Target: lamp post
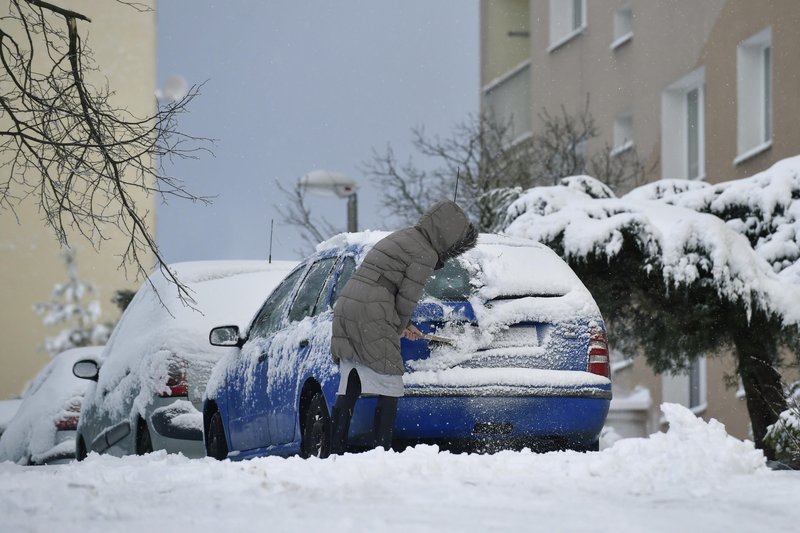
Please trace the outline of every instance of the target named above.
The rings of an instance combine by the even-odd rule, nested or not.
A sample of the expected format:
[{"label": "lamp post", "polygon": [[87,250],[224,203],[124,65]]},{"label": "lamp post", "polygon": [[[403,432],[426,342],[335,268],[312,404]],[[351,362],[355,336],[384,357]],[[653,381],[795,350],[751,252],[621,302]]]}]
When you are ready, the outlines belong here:
[{"label": "lamp post", "polygon": [[324,170],[314,170],[301,177],[299,181],[300,185],[307,191],[321,195],[336,196],[340,198],[347,198],[347,232],[358,232],[357,209],[357,192],[358,186],[356,182],[350,178],[342,174]]}]

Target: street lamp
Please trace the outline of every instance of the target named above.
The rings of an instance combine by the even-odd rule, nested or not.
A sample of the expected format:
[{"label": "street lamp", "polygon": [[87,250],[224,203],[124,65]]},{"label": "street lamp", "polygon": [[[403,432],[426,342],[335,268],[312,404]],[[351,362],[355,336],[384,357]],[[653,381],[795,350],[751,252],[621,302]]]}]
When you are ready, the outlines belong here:
[{"label": "street lamp", "polygon": [[324,170],[314,170],[301,177],[299,181],[301,187],[310,192],[322,195],[335,196],[342,198],[347,198],[347,232],[358,232],[357,211],[357,190],[358,186],[356,182],[350,178],[342,174]]}]

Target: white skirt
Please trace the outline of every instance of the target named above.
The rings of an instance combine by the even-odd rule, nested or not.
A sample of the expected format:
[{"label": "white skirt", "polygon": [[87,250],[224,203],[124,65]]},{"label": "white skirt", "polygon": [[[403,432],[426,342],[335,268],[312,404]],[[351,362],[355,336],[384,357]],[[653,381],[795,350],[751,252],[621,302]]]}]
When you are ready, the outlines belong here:
[{"label": "white skirt", "polygon": [[345,395],[346,393],[348,379],[352,370],[355,369],[361,382],[361,395],[378,395],[396,397],[402,397],[404,394],[404,386],[402,376],[398,375],[390,375],[378,373],[371,368],[358,362],[343,359],[339,361],[340,382],[337,395]]}]

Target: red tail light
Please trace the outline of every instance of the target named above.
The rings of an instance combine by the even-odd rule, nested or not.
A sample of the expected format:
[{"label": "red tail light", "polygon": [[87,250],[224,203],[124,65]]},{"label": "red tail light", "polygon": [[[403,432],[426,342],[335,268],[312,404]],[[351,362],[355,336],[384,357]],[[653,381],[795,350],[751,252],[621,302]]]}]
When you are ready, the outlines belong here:
[{"label": "red tail light", "polygon": [[58,431],[71,430],[76,430],[78,425],[80,409],[81,409],[81,400],[73,400],[67,405],[66,405],[59,417],[55,421],[55,426]]},{"label": "red tail light", "polygon": [[167,390],[159,394],[160,397],[184,397],[188,396],[187,368],[187,364],[185,360],[170,360],[169,365],[168,374],[169,376],[166,384]]},{"label": "red tail light", "polygon": [[605,330],[599,326],[591,330],[588,349],[588,372],[606,377],[610,377],[610,363],[607,336]]}]

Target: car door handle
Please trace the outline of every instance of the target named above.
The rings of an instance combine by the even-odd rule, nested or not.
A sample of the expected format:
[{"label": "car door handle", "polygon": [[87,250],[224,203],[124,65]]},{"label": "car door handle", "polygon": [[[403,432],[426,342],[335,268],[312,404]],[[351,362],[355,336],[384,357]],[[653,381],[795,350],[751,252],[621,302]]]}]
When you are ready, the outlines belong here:
[{"label": "car door handle", "polygon": [[308,339],[304,339],[299,342],[299,347],[302,348],[306,347],[309,345],[309,341]]}]

